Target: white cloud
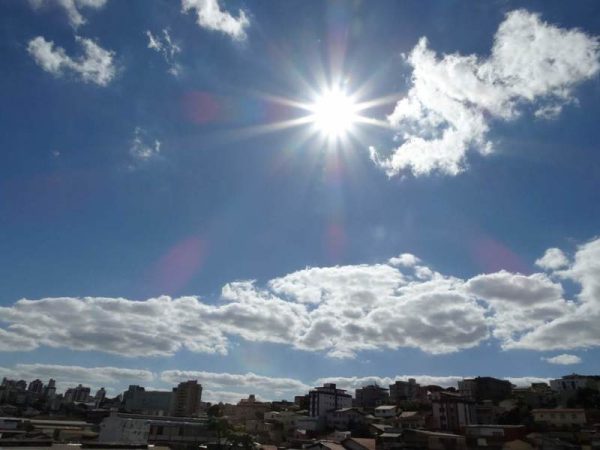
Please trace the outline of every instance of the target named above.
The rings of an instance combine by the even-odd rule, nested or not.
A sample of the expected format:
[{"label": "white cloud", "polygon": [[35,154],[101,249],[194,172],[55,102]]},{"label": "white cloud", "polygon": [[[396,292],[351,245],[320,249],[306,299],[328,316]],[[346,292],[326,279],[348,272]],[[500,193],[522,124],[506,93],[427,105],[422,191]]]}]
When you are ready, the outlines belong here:
[{"label": "white cloud", "polygon": [[321,385],[325,383],[335,383],[338,388],[347,390],[353,392],[355,390],[364,386],[376,384],[386,388],[397,380],[406,381],[411,378],[415,378],[416,382],[422,385],[436,385],[444,387],[457,387],[457,382],[466,377],[462,376],[441,376],[419,375],[398,375],[391,377],[370,376],[358,377],[326,377],[320,378],[315,381],[315,385]]},{"label": "white cloud", "polygon": [[8,331],[32,340],[39,346],[64,347],[76,350],[94,350],[130,356],[148,356],[171,355],[184,346],[193,351],[213,353],[226,353],[227,341],[221,332],[203,321],[202,316],[211,309],[193,297],[182,297],[175,300],[165,296],[141,301],[135,301],[119,298],[101,298],[97,297],[77,298],[50,298],[34,301],[21,299],[11,307],[0,307],[2,320],[11,324]]},{"label": "white cloud", "polygon": [[421,261],[417,257],[409,253],[403,253],[397,257],[393,257],[388,260],[388,263],[393,266],[400,266],[411,267],[416,265]]},{"label": "white cloud", "polygon": [[[245,398],[250,394],[254,394],[262,401],[289,399],[296,395],[304,394],[314,387],[327,383],[336,383],[339,388],[349,390],[352,394],[355,389],[372,384],[377,384],[386,388],[397,380],[415,379],[420,385],[438,385],[444,387],[457,387],[458,381],[471,376],[399,375],[388,377],[375,375],[359,377],[323,377],[307,383],[295,378],[258,375],[250,372],[243,374],[207,372],[203,371],[166,370],[158,374],[146,369],[135,369],[109,366],[89,367],[48,364],[16,364],[11,367],[0,367],[0,377],[30,381],[38,378],[45,382],[51,378],[56,379],[58,391],[62,391],[80,383],[96,389],[104,385],[114,396],[124,390],[128,384],[137,384],[145,386],[147,390],[161,390],[168,391],[179,383],[188,380],[198,380],[203,387],[203,401],[237,403],[241,398]],[[505,379],[518,386],[528,386],[534,382],[548,382],[548,378],[532,377],[506,377]],[[153,388],[155,382],[160,386]]]},{"label": "white cloud", "polygon": [[144,162],[156,158],[160,155],[161,142],[155,138],[152,142],[148,142],[147,132],[142,127],[136,127],[133,136],[129,150],[130,155],[134,158],[135,161]]},{"label": "white cloud", "polygon": [[582,362],[581,358],[575,355],[569,354],[562,354],[552,357],[543,357],[542,359],[552,364],[563,365],[569,365],[578,364]]},{"label": "white cloud", "polygon": [[536,328],[567,313],[573,308],[572,304],[563,299],[563,290],[561,285],[552,281],[544,274],[535,274],[528,276],[501,271],[496,273],[476,276],[470,279],[465,285],[466,290],[481,299],[487,302],[493,314],[488,318],[493,329],[493,335],[502,341],[504,345],[510,345],[521,337],[523,333]]},{"label": "white cloud", "polygon": [[84,82],[91,82],[101,86],[107,86],[117,73],[113,62],[114,52],[106,50],[101,47],[91,39],[82,38],[77,36],[76,40],[83,48],[84,54],[77,58],[73,58],[67,55],[62,47],[55,46],[54,42],[45,40],[45,38],[38,36],[30,41],[28,45],[28,51],[38,65],[44,70],[56,76],[61,76],[66,72],[70,72],[74,74]]},{"label": "white cloud", "polygon": [[518,387],[529,387],[533,383],[544,383],[549,384],[550,378],[539,377],[535,377],[529,376],[531,377],[505,377],[504,379],[511,382],[513,384]]},{"label": "white cloud", "polygon": [[485,155],[493,152],[493,144],[487,138],[492,119],[511,120],[519,116],[522,105],[529,103],[536,107],[538,117],[556,117],[564,104],[574,101],[573,90],[578,84],[597,75],[600,69],[600,52],[598,39],[577,30],[566,30],[543,22],[538,15],[521,9],[508,14],[497,30],[490,58],[481,58],[474,55],[447,54],[440,58],[429,48],[427,38],[422,38],[409,55],[407,61],[413,68],[412,85],[406,97],[398,102],[388,120],[398,131],[397,137],[402,143],[388,156],[383,156],[374,148],[370,149],[372,160],[391,176],[409,170],[415,175],[424,175],[436,171],[454,176],[466,168],[468,151],[473,150]]},{"label": "white cloud", "polygon": [[181,68],[176,59],[177,54],[181,53],[181,49],[177,44],[173,42],[169,33],[168,29],[162,29],[162,37],[160,34],[154,35],[148,30],[146,32],[148,39],[148,48],[153,50],[162,55],[169,68],[168,72],[177,77],[180,74]]},{"label": "white cloud", "polygon": [[182,0],[182,9],[185,14],[190,10],[194,10],[197,15],[197,21],[198,25],[209,30],[219,31],[228,35],[233,39],[239,41],[247,39],[246,28],[250,25],[250,21],[243,10],[239,10],[237,18],[228,12],[221,9],[218,0]]},{"label": "white cloud", "polygon": [[575,255],[573,264],[567,269],[556,273],[561,276],[576,282],[582,287],[578,297],[578,303],[574,305],[569,312],[554,320],[549,321],[521,337],[518,341],[513,343],[508,347],[542,350],[565,350],[600,346],[600,329],[597,325],[600,321],[600,239],[595,239],[579,247]]},{"label": "white cloud", "polygon": [[29,380],[40,379],[45,383],[51,378],[55,379],[58,392],[63,391],[80,383],[95,389],[102,387],[108,387],[115,394],[119,392],[125,383],[145,384],[152,381],[156,378],[152,372],[144,369],[134,369],[105,366],[97,367],[86,367],[49,364],[17,364],[12,367],[0,367],[0,377]]},{"label": "white cloud", "polygon": [[35,349],[38,345],[35,339],[33,339],[22,334],[18,328],[14,331],[7,330],[0,328],[0,351],[26,351]]},{"label": "white cloud", "polygon": [[[320,385],[324,383],[336,383],[338,388],[345,389],[349,391],[353,391],[358,388],[368,385],[376,384],[383,387],[387,387],[392,384],[397,380],[406,381],[411,378],[415,378],[416,382],[424,386],[429,385],[437,385],[443,387],[458,387],[458,382],[465,378],[473,378],[469,375],[451,376],[413,375],[399,375],[391,377],[370,376],[362,377],[325,377],[317,379],[313,384]],[[533,377],[504,377],[503,379],[510,381],[513,384],[520,387],[526,387],[534,383],[540,382],[549,383],[549,378]]]},{"label": "white cloud", "polygon": [[193,379],[198,380],[203,386],[203,398],[206,391],[208,401],[223,401],[224,397],[228,401],[236,401],[250,394],[258,394],[260,398],[268,400],[287,398],[291,398],[295,395],[308,391],[311,387],[296,379],[291,378],[262,376],[250,372],[245,374],[217,373],[212,372],[198,371],[167,370],[162,372],[160,376],[164,382],[174,385],[180,382]]},{"label": "white cloud", "polygon": [[535,261],[535,264],[539,267],[545,270],[552,271],[563,268],[569,265],[569,260],[565,254],[560,249],[556,248],[551,248],[546,250],[543,256]]},{"label": "white cloud", "polygon": [[184,348],[194,352],[227,353],[231,336],[250,341],[284,344],[296,349],[324,353],[337,358],[353,357],[359,351],[416,348],[431,354],[450,353],[473,347],[490,338],[496,338],[505,349],[522,348],[542,351],[600,346],[600,333],[596,325],[600,316],[600,238],[581,246],[574,256],[574,262],[568,269],[556,273],[559,279],[568,278],[581,285],[581,292],[575,300],[566,299],[562,285],[544,273],[525,275],[503,271],[473,277],[465,280],[442,274],[425,265],[415,257],[400,257],[404,264],[394,261],[383,264],[367,264],[304,269],[273,279],[262,285],[252,281],[236,281],[223,286],[219,303],[208,303],[195,296],[173,298],[166,296],[140,301],[117,298],[47,298],[39,300],[20,300],[10,306],[0,307],[3,327],[0,332],[11,343],[4,350],[29,350],[42,346],[101,351],[135,357],[170,355]]},{"label": "white cloud", "polygon": [[[243,398],[247,398],[249,394],[238,392],[229,391],[213,390],[203,390],[202,395],[202,400],[213,403],[236,404]],[[254,394],[256,399],[260,401],[267,401],[269,400],[259,396],[261,395]]]},{"label": "white cloud", "polygon": [[31,5],[36,9],[48,4],[55,4],[65,10],[72,26],[76,28],[86,23],[86,21],[79,9],[86,9],[84,8],[95,9],[101,9],[107,2],[107,0],[29,0]]}]

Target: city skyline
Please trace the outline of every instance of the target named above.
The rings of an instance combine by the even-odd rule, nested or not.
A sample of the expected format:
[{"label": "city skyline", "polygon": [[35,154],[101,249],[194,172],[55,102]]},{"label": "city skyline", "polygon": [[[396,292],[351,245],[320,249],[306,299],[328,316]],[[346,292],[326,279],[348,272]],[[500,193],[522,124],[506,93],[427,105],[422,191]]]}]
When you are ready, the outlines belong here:
[{"label": "city skyline", "polygon": [[81,380],[114,393],[133,383],[160,389],[197,377],[207,396],[286,394],[331,381],[343,387],[413,378],[447,386],[465,377],[485,375],[526,383],[574,373],[600,374],[600,158],[597,119],[600,115],[600,6],[595,2],[399,2],[256,2],[248,0],[90,1],[31,0],[0,3],[0,99],[0,273],[0,377]]}]

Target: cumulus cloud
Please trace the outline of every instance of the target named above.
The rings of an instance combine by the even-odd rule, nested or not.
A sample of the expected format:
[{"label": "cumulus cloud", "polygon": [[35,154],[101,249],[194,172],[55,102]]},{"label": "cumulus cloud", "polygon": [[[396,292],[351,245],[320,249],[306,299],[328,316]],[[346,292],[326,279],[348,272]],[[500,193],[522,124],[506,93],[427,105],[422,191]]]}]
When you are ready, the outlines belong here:
[{"label": "cumulus cloud", "polygon": [[493,314],[489,318],[493,331],[494,336],[501,340],[504,345],[510,345],[521,337],[523,333],[536,328],[567,313],[573,309],[573,304],[563,299],[563,290],[561,285],[552,281],[544,274],[535,274],[528,276],[501,271],[496,273],[476,276],[469,280],[465,285],[466,290],[481,299],[487,302]]},{"label": "cumulus cloud", "polygon": [[575,282],[581,286],[581,290],[577,297],[577,303],[573,305],[568,314],[547,322],[522,336],[519,340],[509,345],[510,348],[519,348],[543,350],[568,350],[572,349],[596,347],[600,345],[600,329],[597,325],[600,320],[600,239],[595,239],[579,247],[575,255],[573,264],[567,269],[557,272],[560,276]]},{"label": "cumulus cloud", "polygon": [[582,362],[581,358],[575,355],[569,354],[562,354],[552,357],[543,357],[542,359],[552,364],[563,365],[569,365],[578,364]]},{"label": "cumulus cloud", "polygon": [[182,9],[185,14],[191,10],[196,12],[198,25],[209,30],[222,32],[235,40],[241,41],[246,39],[246,29],[250,24],[249,18],[243,10],[239,10],[237,17],[226,11],[222,10],[218,0],[182,0]]},{"label": "cumulus cloud", "polygon": [[136,127],[134,131],[133,136],[129,150],[130,156],[137,162],[144,162],[156,158],[160,155],[161,143],[158,139],[150,140],[147,135],[147,131],[140,127]]},{"label": "cumulus cloud", "polygon": [[597,75],[600,69],[600,51],[598,39],[581,31],[562,29],[542,21],[540,16],[521,9],[507,14],[496,33],[491,53],[487,59],[474,55],[446,54],[439,57],[430,48],[426,38],[421,39],[406,59],[413,69],[411,86],[406,97],[398,102],[393,112],[388,118],[391,125],[397,129],[397,138],[401,144],[388,155],[383,155],[374,148],[370,149],[372,160],[391,176],[407,170],[418,176],[436,172],[455,176],[466,168],[468,151],[475,151],[486,156],[495,149],[487,137],[492,120],[512,120],[519,116],[524,105],[531,105],[537,110],[536,116],[541,118],[556,117],[564,104],[574,101],[573,89],[580,83]]},{"label": "cumulus cloud", "polygon": [[50,298],[33,301],[24,299],[18,301],[11,307],[0,307],[0,319],[11,324],[7,331],[31,340],[38,346],[65,347],[76,350],[95,350],[130,356],[158,356],[171,355],[184,346],[193,351],[212,353],[226,353],[227,340],[221,332],[202,322],[201,318],[211,309],[191,296],[179,298],[161,297],[140,301],[135,301],[119,298],[102,298],[98,297],[68,298]]},{"label": "cumulus cloud", "polygon": [[32,350],[36,348],[38,344],[37,344],[35,339],[30,338],[20,333],[18,328],[14,331],[7,330],[0,328],[0,351],[23,351]]},{"label": "cumulus cloud", "polygon": [[77,35],[76,40],[83,48],[84,54],[75,58],[70,57],[62,47],[55,46],[54,42],[45,40],[45,38],[38,36],[30,41],[28,45],[28,52],[39,66],[44,70],[58,77],[67,73],[71,73],[84,82],[90,82],[102,86],[107,86],[116,74],[116,70],[113,60],[114,56],[114,52],[104,49],[91,39],[82,38]]},{"label": "cumulus cloud", "polygon": [[168,65],[169,67],[168,72],[174,76],[178,76],[180,74],[181,68],[176,59],[177,54],[181,53],[181,49],[171,38],[168,29],[163,29],[161,34],[153,35],[149,30],[145,31],[148,38],[148,48],[153,50],[160,54]]},{"label": "cumulus cloud", "polygon": [[72,26],[76,28],[86,23],[86,19],[83,16],[80,10],[88,8],[91,9],[101,9],[107,2],[107,0],[29,0],[32,6],[37,9],[45,5],[54,4],[64,9]]},{"label": "cumulus cloud", "polygon": [[[4,350],[29,350],[42,346],[101,351],[131,356],[152,356],[171,355],[184,348],[194,352],[226,354],[232,337],[251,341],[284,344],[299,350],[321,352],[336,358],[349,358],[364,350],[415,348],[431,354],[450,353],[473,347],[490,338],[496,339],[504,349],[521,348],[544,351],[600,346],[600,333],[596,325],[600,319],[600,238],[578,247],[573,258],[573,264],[552,278],[542,272],[526,275],[505,271],[475,276],[466,280],[437,272],[412,255],[405,254],[386,263],[307,268],[273,279],[261,285],[253,281],[235,281],[223,286],[219,301],[210,303],[196,296],[173,298],[165,296],[138,301],[121,298],[46,298],[38,300],[22,299],[10,306],[0,307],[0,332],[10,343],[10,348],[0,347]],[[557,280],[568,279],[580,285],[582,290],[574,300],[566,298],[563,287]]]},{"label": "cumulus cloud", "polygon": [[562,250],[555,248],[551,248],[546,250],[543,256],[535,261],[535,264],[539,267],[545,270],[552,271],[563,268],[569,265],[569,260]]}]

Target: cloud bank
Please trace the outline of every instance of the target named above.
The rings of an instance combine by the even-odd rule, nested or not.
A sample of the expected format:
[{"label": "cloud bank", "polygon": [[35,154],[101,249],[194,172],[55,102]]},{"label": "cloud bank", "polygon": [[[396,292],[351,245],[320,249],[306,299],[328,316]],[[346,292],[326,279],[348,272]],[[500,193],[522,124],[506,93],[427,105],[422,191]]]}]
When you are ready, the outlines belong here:
[{"label": "cloud bank", "polygon": [[[415,348],[431,354],[450,353],[474,347],[489,339],[496,339],[504,349],[518,348],[543,351],[577,349],[600,346],[600,331],[597,326],[600,316],[600,238],[580,246],[565,270],[527,275],[503,271],[475,276],[466,280],[440,273],[425,265],[416,256],[404,254],[385,263],[303,269],[269,281],[262,286],[253,281],[236,281],[224,285],[218,303],[210,303],[194,296],[174,298],[164,296],[138,301],[122,298],[84,297],[45,298],[38,300],[21,299],[11,306],[0,307],[0,332],[6,345],[0,346],[3,351],[31,350],[41,346],[99,351],[128,356],[167,356],[185,348],[193,352],[227,354],[230,336],[250,341],[278,343],[300,350],[324,353],[332,357],[351,358],[361,351],[406,348]],[[581,290],[575,299],[566,299],[560,279],[580,284]]]},{"label": "cloud bank", "polygon": [[426,38],[422,38],[408,56],[407,61],[412,67],[412,84],[406,97],[398,102],[388,121],[397,131],[397,139],[401,144],[388,155],[383,155],[374,148],[370,148],[372,160],[391,176],[410,171],[416,176],[437,172],[449,175],[455,175],[466,169],[468,152],[473,151],[486,156],[494,151],[493,143],[487,138],[493,121],[510,121],[520,116],[526,107],[533,107],[538,118],[554,118],[559,115],[564,105],[576,101],[573,92],[577,85],[597,75],[600,69],[600,51],[598,38],[575,29],[566,30],[542,21],[539,15],[521,9],[508,13],[496,32],[490,56],[484,59],[475,55],[445,54],[439,57],[430,48]]},{"label": "cloud bank", "polygon": [[[352,392],[356,389],[373,383],[385,387],[399,380],[414,378],[422,385],[438,385],[444,387],[457,387],[458,382],[466,376],[399,375],[388,377],[377,376],[351,377],[323,377],[308,383],[293,378],[258,375],[250,372],[243,374],[195,371],[168,370],[157,373],[144,369],[137,369],[113,367],[90,367],[42,364],[17,364],[12,367],[0,367],[0,377],[30,381],[37,378],[45,382],[50,378],[55,378],[59,393],[80,383],[91,387],[92,391],[101,387],[106,387],[110,395],[117,395],[127,388],[127,384],[136,384],[144,386],[148,389],[169,390],[180,382],[190,380],[197,380],[203,385],[203,401],[236,403],[250,394],[257,394],[258,398],[264,400],[291,399],[296,395],[303,395],[315,386],[319,386],[325,383],[336,383],[338,387]],[[531,377],[505,377],[517,386],[528,386],[533,382],[549,382],[547,378]]]}]

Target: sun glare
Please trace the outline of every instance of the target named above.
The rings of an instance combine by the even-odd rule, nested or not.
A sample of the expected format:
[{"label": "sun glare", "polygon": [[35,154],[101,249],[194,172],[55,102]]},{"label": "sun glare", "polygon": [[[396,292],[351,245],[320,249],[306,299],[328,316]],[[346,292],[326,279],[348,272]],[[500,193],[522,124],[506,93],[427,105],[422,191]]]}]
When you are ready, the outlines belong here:
[{"label": "sun glare", "polygon": [[312,114],[311,118],[314,124],[319,131],[329,138],[340,138],[345,136],[351,129],[357,118],[356,105],[351,97],[340,90],[331,90],[321,94],[320,96],[311,107]]}]

